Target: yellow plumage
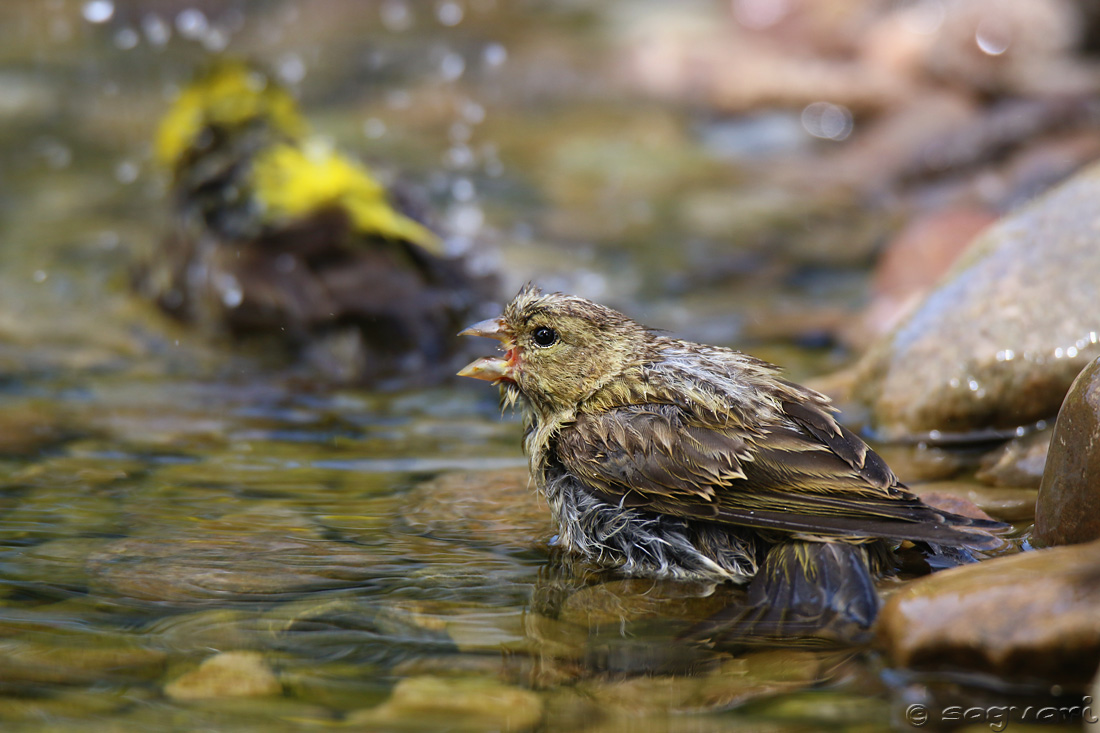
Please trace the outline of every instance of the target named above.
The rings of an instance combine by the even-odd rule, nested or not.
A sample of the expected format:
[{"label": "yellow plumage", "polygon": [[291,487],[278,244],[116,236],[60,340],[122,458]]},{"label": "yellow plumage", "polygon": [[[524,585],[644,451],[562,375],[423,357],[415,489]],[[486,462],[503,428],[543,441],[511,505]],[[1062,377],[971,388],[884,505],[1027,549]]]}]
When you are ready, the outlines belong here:
[{"label": "yellow plumage", "polygon": [[252,165],[250,181],[257,200],[261,205],[265,223],[276,225],[305,216],[322,208],[336,206],[346,211],[356,231],[385,238],[409,241],[440,254],[439,238],[425,227],[394,210],[388,202],[385,189],[373,178],[365,167],[337,153],[329,146],[316,141],[308,141],[302,145],[276,144],[258,153]]},{"label": "yellow plumage", "polygon": [[256,134],[267,136],[265,144],[258,145],[244,178],[244,191],[253,197],[265,226],[283,226],[327,208],[341,208],[348,216],[355,233],[409,242],[439,255],[443,254],[440,239],[425,227],[392,208],[386,190],[365,166],[343,156],[322,140],[308,136],[308,127],[289,92],[240,62],[222,62],[183,91],[161,123],[156,137],[155,154],[160,163],[175,170],[191,151],[201,151],[212,130],[230,136]]},{"label": "yellow plumage", "polygon": [[199,80],[185,88],[160,123],[155,139],[155,156],[162,165],[174,167],[185,153],[196,145],[205,129],[213,127],[235,130],[243,128],[252,121],[260,120],[289,139],[299,139],[307,133],[307,125],[300,115],[293,97],[284,89],[268,81],[266,77],[237,62],[222,62]]}]

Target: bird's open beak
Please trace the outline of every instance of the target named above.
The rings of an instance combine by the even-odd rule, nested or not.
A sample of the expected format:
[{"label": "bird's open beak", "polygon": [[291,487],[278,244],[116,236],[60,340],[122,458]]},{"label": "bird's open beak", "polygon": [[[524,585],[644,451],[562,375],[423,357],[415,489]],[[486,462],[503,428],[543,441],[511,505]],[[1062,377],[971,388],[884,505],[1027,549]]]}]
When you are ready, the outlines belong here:
[{"label": "bird's open beak", "polygon": [[504,326],[503,319],[499,317],[492,319],[488,319],[475,324],[465,329],[458,334],[460,336],[479,336],[483,337],[494,338],[503,342],[508,338]]},{"label": "bird's open beak", "polygon": [[478,336],[492,338],[499,340],[507,351],[504,357],[482,357],[469,364],[457,373],[458,375],[493,382],[513,379],[515,364],[515,349],[510,345],[511,335],[505,327],[504,320],[500,317],[479,322],[460,332],[460,336]]}]

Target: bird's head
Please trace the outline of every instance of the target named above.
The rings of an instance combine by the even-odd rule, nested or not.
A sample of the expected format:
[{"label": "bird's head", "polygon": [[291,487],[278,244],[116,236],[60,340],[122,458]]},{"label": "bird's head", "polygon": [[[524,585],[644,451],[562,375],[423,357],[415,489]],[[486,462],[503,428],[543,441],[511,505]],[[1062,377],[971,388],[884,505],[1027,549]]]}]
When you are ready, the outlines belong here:
[{"label": "bird's head", "polygon": [[649,334],[647,330],[618,312],[582,298],[558,293],[545,294],[529,284],[507,305],[502,315],[471,326],[459,334],[489,337],[500,341],[504,356],[483,357],[466,366],[458,375],[500,383],[505,400],[513,403],[521,394],[541,413],[557,413],[574,407],[639,363]]}]

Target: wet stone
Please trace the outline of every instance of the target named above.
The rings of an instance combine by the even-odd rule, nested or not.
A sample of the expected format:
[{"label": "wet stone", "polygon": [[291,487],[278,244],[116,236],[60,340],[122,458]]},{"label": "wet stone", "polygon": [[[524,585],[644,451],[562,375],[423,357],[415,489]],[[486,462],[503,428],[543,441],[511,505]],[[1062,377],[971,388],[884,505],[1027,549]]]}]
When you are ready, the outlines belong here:
[{"label": "wet stone", "polygon": [[1019,522],[1029,520],[1035,516],[1036,490],[1023,488],[1000,488],[962,481],[941,481],[910,485],[909,489],[923,499],[927,495],[936,495],[952,497],[975,507],[995,519],[1007,522]]},{"label": "wet stone", "polygon": [[874,345],[858,369],[857,397],[870,407],[879,433],[889,438],[931,434],[951,434],[1013,429],[1054,417],[1075,375],[1100,354],[1100,314],[1095,307],[1097,283],[1100,279],[1100,249],[1095,246],[1096,223],[1092,204],[1100,194],[1100,166],[1093,166],[1024,208],[999,220],[974,241],[948,275],[896,329]]},{"label": "wet stone", "polygon": [[729,593],[716,589],[713,584],[666,580],[640,579],[623,579],[610,581],[580,589],[564,600],[559,613],[559,620],[587,627],[609,624],[618,624],[651,619],[673,619],[691,622],[702,621],[726,607],[730,601]]},{"label": "wet stone", "polygon": [[578,683],[578,688],[605,710],[610,708],[620,715],[638,717],[669,712],[700,712],[725,709],[752,700],[780,693],[798,690],[829,679],[851,654],[788,649],[753,652],[737,658],[729,658],[715,665],[706,674],[641,676],[625,679],[595,680]]},{"label": "wet stone", "polygon": [[1100,357],[1083,370],[1074,382],[1057,418],[1036,507],[1034,541],[1041,545],[1056,545],[1086,542],[1100,538]]},{"label": "wet stone", "polygon": [[1018,554],[942,571],[912,582],[889,596],[878,618],[877,640],[894,666],[924,670],[960,670],[988,673],[1015,680],[1042,680],[1047,684],[1084,684],[1094,675],[1100,655],[1100,615],[1096,611],[1100,598],[1100,542]]},{"label": "wet stone", "polygon": [[348,717],[348,722],[354,725],[388,727],[415,726],[419,729],[476,730],[495,730],[505,732],[528,730],[538,724],[543,715],[543,701],[537,694],[529,690],[488,679],[462,679],[422,676],[402,679],[396,685],[389,699],[377,707],[352,713]]},{"label": "wet stone", "polygon": [[362,582],[371,577],[377,555],[362,547],[338,542],[290,536],[279,533],[235,534],[198,532],[152,538],[131,538],[114,541],[90,556],[87,565],[93,591],[143,602],[187,605],[229,601],[274,600],[287,594],[344,587]]},{"label": "wet stone", "polygon": [[975,477],[984,483],[1002,487],[1022,487],[1038,489],[1042,480],[1051,440],[1052,431],[1048,429],[1013,439],[1001,448],[983,457],[980,468]]},{"label": "wet stone", "polygon": [[164,691],[168,697],[177,700],[197,700],[208,699],[270,696],[281,694],[282,686],[260,652],[248,651],[230,651],[220,653],[206,660],[196,669],[184,674],[165,686]]},{"label": "wet stone", "polygon": [[166,655],[161,651],[121,645],[81,646],[67,645],[57,639],[43,641],[9,638],[0,641],[0,685],[34,684],[83,685],[112,681],[149,679],[161,673],[166,663]]},{"label": "wet stone", "polygon": [[543,548],[556,531],[549,509],[531,484],[528,470],[524,468],[477,472],[457,472],[445,474],[416,488],[409,494],[403,517],[413,529],[438,538],[489,544],[496,548],[513,549]]}]

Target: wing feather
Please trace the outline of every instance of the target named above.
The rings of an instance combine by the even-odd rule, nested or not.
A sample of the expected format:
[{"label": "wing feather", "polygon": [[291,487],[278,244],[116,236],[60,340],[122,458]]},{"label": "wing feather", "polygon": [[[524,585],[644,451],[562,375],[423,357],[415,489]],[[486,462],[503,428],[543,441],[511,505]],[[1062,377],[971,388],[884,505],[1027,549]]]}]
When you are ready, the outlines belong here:
[{"label": "wing feather", "polygon": [[884,462],[857,437],[837,423],[824,402],[820,405],[783,404],[782,422],[752,432],[733,419],[722,425],[709,424],[671,404],[631,405],[579,416],[557,438],[557,455],[562,464],[605,501],[688,518],[795,533],[803,536],[880,537],[960,544],[977,538],[954,527],[958,518],[925,505],[902,486]]}]

